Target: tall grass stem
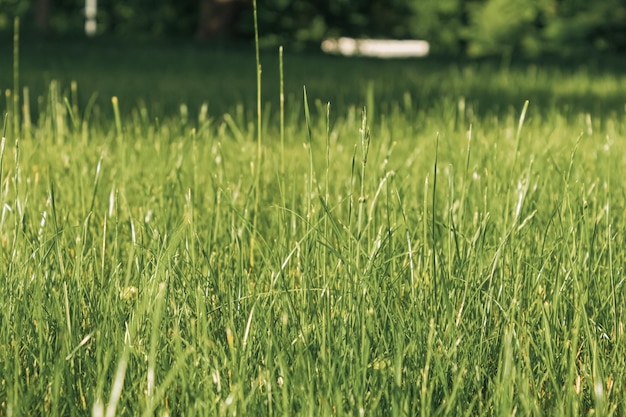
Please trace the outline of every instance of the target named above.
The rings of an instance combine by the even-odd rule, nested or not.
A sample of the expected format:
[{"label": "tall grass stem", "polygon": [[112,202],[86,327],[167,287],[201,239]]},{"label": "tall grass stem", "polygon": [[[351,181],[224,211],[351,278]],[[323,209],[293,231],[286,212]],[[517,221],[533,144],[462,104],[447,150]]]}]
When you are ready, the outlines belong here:
[{"label": "tall grass stem", "polygon": [[18,137],[20,132],[19,103],[19,98],[20,94],[19,87],[19,43],[20,23],[20,19],[16,16],[14,19],[13,48],[13,91],[12,95],[13,101],[12,109],[13,115],[13,133],[15,137]]},{"label": "tall grass stem", "polygon": [[252,232],[250,238],[250,251],[249,262],[251,267],[254,267],[255,261],[255,248],[257,228],[259,213],[259,205],[261,190],[260,191],[261,182],[260,180],[262,164],[262,116],[261,89],[262,71],[260,59],[259,34],[257,12],[257,1],[253,0],[254,35],[255,43],[256,75],[256,104],[257,126],[257,145],[256,166],[254,167],[255,189]]},{"label": "tall grass stem", "polygon": [[285,106],[284,83],[284,73],[283,52],[283,48],[282,44],[279,48],[279,90],[280,122],[280,133],[281,155],[281,175],[285,175],[285,167],[284,163],[285,155]]}]

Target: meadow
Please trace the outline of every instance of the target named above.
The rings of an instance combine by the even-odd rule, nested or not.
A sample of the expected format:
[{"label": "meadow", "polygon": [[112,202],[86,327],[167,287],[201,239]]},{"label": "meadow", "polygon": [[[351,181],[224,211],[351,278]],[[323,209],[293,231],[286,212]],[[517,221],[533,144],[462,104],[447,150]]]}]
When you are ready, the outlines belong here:
[{"label": "meadow", "polygon": [[249,46],[141,45],[33,42],[20,44],[19,68],[12,67],[12,49],[1,46],[0,82],[4,127],[0,154],[0,415],[400,416],[625,415],[626,365],[624,267],[625,194],[626,78],[622,61],[507,63],[436,58],[390,61],[330,57],[311,52],[261,51],[261,105],[258,111],[255,53]]}]

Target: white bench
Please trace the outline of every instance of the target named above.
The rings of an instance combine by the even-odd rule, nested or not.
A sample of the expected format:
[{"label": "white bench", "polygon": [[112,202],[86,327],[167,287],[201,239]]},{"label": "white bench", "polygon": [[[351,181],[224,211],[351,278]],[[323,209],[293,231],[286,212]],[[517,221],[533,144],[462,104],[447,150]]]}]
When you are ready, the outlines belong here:
[{"label": "white bench", "polygon": [[328,39],[323,41],[321,47],[324,52],[334,54],[349,56],[361,56],[383,58],[396,58],[423,57],[429,54],[429,42],[421,40],[387,40],[365,39],[357,39],[345,37],[341,37],[337,39]]}]

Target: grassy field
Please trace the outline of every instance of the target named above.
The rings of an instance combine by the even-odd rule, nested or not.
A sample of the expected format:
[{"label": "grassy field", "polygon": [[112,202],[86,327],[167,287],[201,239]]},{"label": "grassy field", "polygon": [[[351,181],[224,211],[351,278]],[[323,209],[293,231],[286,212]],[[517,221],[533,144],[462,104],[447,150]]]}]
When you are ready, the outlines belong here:
[{"label": "grassy field", "polygon": [[383,62],[284,53],[285,110],[281,113],[278,51],[262,51],[263,105],[261,136],[257,131],[254,49],[171,45],[49,44],[25,43],[21,48],[18,113],[15,109],[10,49],[1,49],[0,86],[5,92],[0,109],[7,114],[0,152],[0,416],[31,415],[400,416],[625,415],[626,363],[624,269],[625,194],[626,78],[619,62],[609,65],[511,64],[433,59]]}]

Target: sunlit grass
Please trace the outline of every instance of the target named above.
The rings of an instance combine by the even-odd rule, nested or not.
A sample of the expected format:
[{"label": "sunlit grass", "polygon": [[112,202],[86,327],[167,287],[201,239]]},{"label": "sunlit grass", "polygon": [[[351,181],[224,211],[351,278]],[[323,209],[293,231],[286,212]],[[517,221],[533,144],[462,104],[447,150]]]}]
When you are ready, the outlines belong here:
[{"label": "sunlit grass", "polygon": [[[410,62],[371,63],[377,71],[361,66],[371,83],[351,84],[343,62],[327,59],[318,70],[337,75],[336,83],[313,76],[303,98],[302,85],[286,100],[284,141],[276,106],[264,113],[261,167],[258,163],[254,110],[254,60],[249,76],[242,76],[241,105],[234,98],[222,113],[201,105],[188,104],[166,94],[154,97],[176,110],[154,115],[150,104],[126,103],[134,89],[124,86],[113,101],[102,92],[93,106],[64,82],[52,83],[46,91],[32,89],[33,125],[14,127],[9,116],[0,152],[0,278],[0,415],[400,415],[624,415],[623,388],[625,384],[623,213],[626,205],[622,176],[626,122],[615,98],[624,88],[623,79],[607,72],[596,85],[580,71],[569,79],[542,67],[474,75],[473,66],[424,71],[422,80],[409,76]],[[291,64],[285,56],[285,80],[306,75],[311,67]],[[349,99],[328,105],[325,95],[332,87]],[[273,77],[264,65],[264,81]],[[278,96],[278,88],[263,91]]]}]

